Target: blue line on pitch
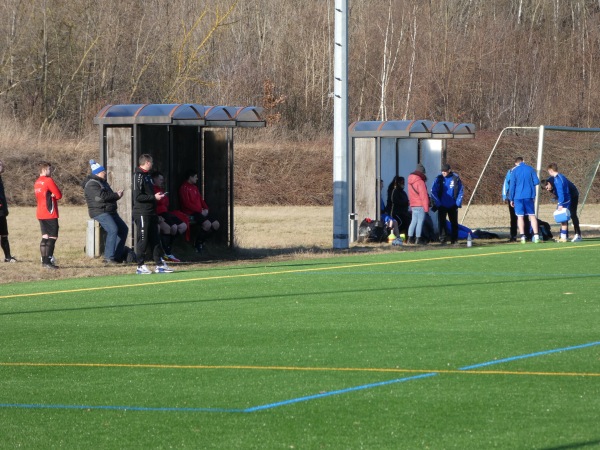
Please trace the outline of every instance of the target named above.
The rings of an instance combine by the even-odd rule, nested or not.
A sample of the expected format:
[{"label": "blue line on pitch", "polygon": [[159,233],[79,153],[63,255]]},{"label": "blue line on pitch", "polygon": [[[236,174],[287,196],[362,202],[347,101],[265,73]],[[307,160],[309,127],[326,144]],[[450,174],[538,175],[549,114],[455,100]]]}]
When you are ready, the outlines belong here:
[{"label": "blue line on pitch", "polygon": [[[29,404],[0,404],[0,408],[46,409],[73,409],[139,411],[174,412],[199,412],[222,413],[249,413],[318,399],[388,385],[437,376],[440,372],[430,372],[418,375],[374,383],[366,384],[338,390],[290,399],[244,409],[212,408],[149,407],[125,406],[57,405]],[[466,371],[497,364],[574,350],[592,347],[600,345],[600,341],[544,351],[495,360],[460,368],[457,370]]]},{"label": "blue line on pitch", "polygon": [[580,345],[545,351],[511,357],[482,363],[474,365],[464,367],[457,369],[465,371],[502,363],[518,360],[541,356],[567,351],[596,346],[600,345],[600,342],[593,342],[589,343]]},{"label": "blue line on pitch", "polygon": [[398,383],[419,379],[426,378],[438,375],[438,372],[434,372],[408,377],[363,385],[343,389],[302,397],[287,400],[245,409],[244,412],[253,412],[287,405],[295,403],[303,402],[326,397],[335,395],[339,395],[351,392]]}]

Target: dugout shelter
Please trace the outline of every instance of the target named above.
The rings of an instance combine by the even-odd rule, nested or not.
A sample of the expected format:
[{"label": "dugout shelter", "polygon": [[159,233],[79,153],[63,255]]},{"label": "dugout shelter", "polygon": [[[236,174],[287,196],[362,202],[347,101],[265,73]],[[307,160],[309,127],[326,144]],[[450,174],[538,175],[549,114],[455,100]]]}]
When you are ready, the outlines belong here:
[{"label": "dugout shelter", "polygon": [[[189,104],[133,104],[107,105],[98,112],[94,119],[99,131],[99,160],[107,170],[107,180],[114,190],[124,189],[124,196],[118,203],[120,217],[130,225],[130,239],[135,243],[135,233],[132,214],[133,171],[137,167],[139,155],[146,153],[153,156],[155,170],[161,171],[165,177],[165,189],[169,194],[171,209],[178,209],[178,190],[188,169],[197,169],[199,176],[199,189],[209,206],[211,216],[220,221],[221,226],[217,234],[217,241],[233,246],[234,237],[234,129],[239,128],[258,128],[266,126],[262,108],[251,106],[244,107],[226,106],[209,106]],[[88,239],[87,252],[90,257],[99,255],[99,238],[95,237],[92,251]]]},{"label": "dugout shelter", "polygon": [[[395,176],[402,176],[407,180],[409,174],[413,172],[417,164],[421,163],[425,167],[428,179],[427,186],[429,191],[436,176],[440,171],[442,164],[446,163],[447,143],[448,139],[471,139],[475,137],[475,125],[467,123],[437,122],[422,120],[399,120],[395,121],[361,121],[352,123],[349,127],[350,150],[348,194],[350,217],[350,242],[356,241],[358,224],[366,217],[377,219],[381,216],[381,199],[380,180],[384,185],[383,191],[387,193],[387,187]],[[432,220],[437,228],[437,219]]]}]

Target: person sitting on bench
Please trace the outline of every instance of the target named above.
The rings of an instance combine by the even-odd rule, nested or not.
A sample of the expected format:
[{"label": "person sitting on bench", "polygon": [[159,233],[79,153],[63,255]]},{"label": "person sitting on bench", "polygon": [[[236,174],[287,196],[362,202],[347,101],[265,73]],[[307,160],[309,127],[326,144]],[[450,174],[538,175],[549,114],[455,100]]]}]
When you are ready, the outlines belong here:
[{"label": "person sitting on bench", "polygon": [[164,194],[162,198],[156,201],[156,210],[159,221],[159,227],[163,248],[166,252],[162,259],[172,262],[181,262],[178,258],[173,255],[172,248],[173,239],[178,235],[184,234],[188,227],[184,220],[188,218],[179,211],[170,211],[169,205],[170,203],[168,193],[164,191],[164,176],[159,170],[152,173],[153,186],[154,192]]},{"label": "person sitting on bench", "polygon": [[197,186],[198,180],[198,171],[191,169],[186,172],[184,181],[179,190],[180,210],[189,216],[192,222],[200,225],[200,232],[195,241],[194,247],[198,253],[202,253],[202,247],[207,237],[215,231],[219,229],[220,223],[209,215],[209,208],[202,196]]}]

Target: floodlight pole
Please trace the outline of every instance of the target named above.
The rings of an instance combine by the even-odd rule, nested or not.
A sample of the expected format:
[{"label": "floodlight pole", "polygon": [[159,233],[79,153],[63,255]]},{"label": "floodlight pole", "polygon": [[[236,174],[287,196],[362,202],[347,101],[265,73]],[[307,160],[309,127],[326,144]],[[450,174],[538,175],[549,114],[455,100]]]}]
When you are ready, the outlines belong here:
[{"label": "floodlight pole", "polygon": [[335,24],[334,49],[334,126],[333,179],[333,249],[344,249],[349,247],[349,224],[350,220],[349,205],[349,176],[348,163],[349,157],[348,134],[348,6],[349,0],[335,0],[335,14],[334,18]]},{"label": "floodlight pole", "polygon": [[[536,167],[538,178],[541,176],[542,164],[543,151],[544,143],[544,132],[545,128],[543,125],[539,127],[538,150]],[[535,211],[536,217],[538,216],[539,210],[540,184],[536,186]]]}]

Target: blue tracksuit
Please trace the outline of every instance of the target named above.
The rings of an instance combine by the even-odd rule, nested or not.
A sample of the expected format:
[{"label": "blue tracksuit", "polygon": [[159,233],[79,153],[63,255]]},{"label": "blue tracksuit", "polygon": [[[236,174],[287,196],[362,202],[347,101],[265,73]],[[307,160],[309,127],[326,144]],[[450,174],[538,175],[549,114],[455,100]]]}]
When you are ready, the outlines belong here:
[{"label": "blue tracksuit", "polygon": [[510,183],[510,181],[512,169],[509,169],[505,177],[505,178],[502,189],[502,197],[503,201],[509,200],[508,199],[508,195]]},{"label": "blue tracksuit", "polygon": [[522,162],[512,170],[509,183],[509,198],[512,202],[516,199],[534,199],[536,196],[536,186],[539,185],[539,179],[534,168]]},{"label": "blue tracksuit", "polygon": [[557,206],[561,206],[565,208],[570,208],[570,204],[573,197],[578,197],[579,193],[575,185],[562,174],[558,173],[554,178],[553,182],[554,186],[554,192],[557,197],[558,202]]},{"label": "blue tracksuit", "polygon": [[449,172],[447,176],[445,177],[441,174],[437,176],[431,189],[431,193],[437,207],[452,208],[461,208],[464,192],[462,183],[458,175],[453,172]]}]

